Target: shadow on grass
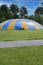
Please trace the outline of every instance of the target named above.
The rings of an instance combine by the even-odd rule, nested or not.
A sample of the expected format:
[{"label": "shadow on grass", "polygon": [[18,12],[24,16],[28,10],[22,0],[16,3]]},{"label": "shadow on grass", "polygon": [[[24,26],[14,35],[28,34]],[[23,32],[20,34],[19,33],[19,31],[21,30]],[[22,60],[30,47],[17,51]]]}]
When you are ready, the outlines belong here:
[{"label": "shadow on grass", "polygon": [[[43,40],[43,38],[35,38],[33,39],[23,39],[26,40]],[[20,41],[18,40],[2,40],[5,41]]]},{"label": "shadow on grass", "polygon": [[16,41],[14,40],[2,40],[5,41]]}]

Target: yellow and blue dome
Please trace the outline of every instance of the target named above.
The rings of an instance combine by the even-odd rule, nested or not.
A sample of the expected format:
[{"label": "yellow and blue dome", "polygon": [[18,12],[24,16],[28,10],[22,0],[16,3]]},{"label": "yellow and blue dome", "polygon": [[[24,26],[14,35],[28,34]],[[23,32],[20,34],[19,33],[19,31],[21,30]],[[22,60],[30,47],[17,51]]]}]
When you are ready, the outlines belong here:
[{"label": "yellow and blue dome", "polygon": [[34,21],[26,19],[13,19],[5,21],[0,24],[0,30],[6,30],[7,29],[11,30],[12,29],[17,30],[26,29],[24,30],[28,29],[32,30],[39,29],[43,29],[43,26],[40,24]]}]

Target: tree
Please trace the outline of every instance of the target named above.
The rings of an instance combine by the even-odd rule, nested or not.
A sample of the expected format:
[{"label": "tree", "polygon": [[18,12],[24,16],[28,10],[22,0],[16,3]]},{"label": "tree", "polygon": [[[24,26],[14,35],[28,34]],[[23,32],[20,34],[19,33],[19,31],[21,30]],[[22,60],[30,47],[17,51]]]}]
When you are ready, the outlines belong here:
[{"label": "tree", "polygon": [[0,18],[4,15],[2,14],[3,12],[0,7]]},{"label": "tree", "polygon": [[43,2],[41,3],[42,5],[43,7]]},{"label": "tree", "polygon": [[43,1],[42,4],[41,2],[42,6],[40,7],[37,7],[36,11],[35,9],[35,13],[36,21],[37,21],[43,25],[43,20],[42,22],[43,18],[43,6],[42,8],[43,4]]},{"label": "tree", "polygon": [[17,5],[13,4],[11,5],[10,6],[10,10],[12,14],[17,14],[19,11],[19,7]]},{"label": "tree", "polygon": [[7,20],[5,17],[1,17],[0,19],[0,23],[6,20]]},{"label": "tree", "polygon": [[43,7],[38,7],[35,11],[35,15],[43,15]]},{"label": "tree", "polygon": [[8,6],[4,4],[5,5],[1,5],[1,10],[5,13],[7,13],[9,10]]},{"label": "tree", "polygon": [[9,11],[7,14],[6,12],[5,18],[7,18],[7,20],[10,19],[12,19],[12,13],[11,15]]},{"label": "tree", "polygon": [[42,6],[37,8],[35,11],[35,15],[43,15],[43,6],[42,8],[43,4],[43,1],[42,4],[41,2]]},{"label": "tree", "polygon": [[12,16],[12,17],[16,19],[17,18],[19,18],[19,15],[15,14]]},{"label": "tree", "polygon": [[42,24],[42,22],[41,18],[43,14],[43,7],[38,7],[35,12],[36,20],[40,23]]},{"label": "tree", "polygon": [[20,13],[20,17],[23,18],[26,16],[27,16],[27,9],[23,6],[22,8],[21,6]]}]

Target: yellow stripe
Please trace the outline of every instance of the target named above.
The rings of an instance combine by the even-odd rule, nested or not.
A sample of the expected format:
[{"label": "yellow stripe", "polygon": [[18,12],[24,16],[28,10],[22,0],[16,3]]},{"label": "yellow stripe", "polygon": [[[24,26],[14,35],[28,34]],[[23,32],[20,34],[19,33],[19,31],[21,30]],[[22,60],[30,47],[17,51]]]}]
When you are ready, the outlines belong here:
[{"label": "yellow stripe", "polygon": [[1,23],[0,25],[0,30],[1,28]]},{"label": "yellow stripe", "polygon": [[34,24],[34,25],[36,29],[40,29],[38,25],[36,24]]},{"label": "yellow stripe", "polygon": [[40,28],[35,22],[31,21],[29,21],[35,25],[33,26],[37,29],[41,29]]},{"label": "yellow stripe", "polygon": [[16,22],[16,20],[13,20],[9,25],[7,29],[14,29],[14,26]]},{"label": "yellow stripe", "polygon": [[25,22],[22,18],[22,26],[24,29],[28,29],[28,24],[27,26]]}]

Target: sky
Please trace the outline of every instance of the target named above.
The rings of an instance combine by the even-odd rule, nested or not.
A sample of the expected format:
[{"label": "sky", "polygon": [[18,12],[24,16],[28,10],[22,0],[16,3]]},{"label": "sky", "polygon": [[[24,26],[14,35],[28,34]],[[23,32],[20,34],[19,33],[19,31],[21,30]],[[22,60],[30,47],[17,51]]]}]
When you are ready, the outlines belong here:
[{"label": "sky", "polygon": [[27,8],[28,14],[29,15],[34,15],[34,13],[37,7],[41,6],[41,2],[43,2],[43,0],[0,0],[0,6],[3,4],[7,4],[8,6],[12,4],[15,4],[19,6],[19,7],[24,6]]}]

